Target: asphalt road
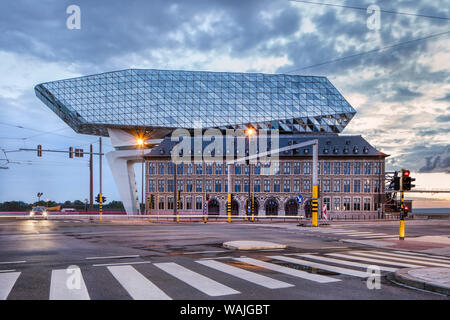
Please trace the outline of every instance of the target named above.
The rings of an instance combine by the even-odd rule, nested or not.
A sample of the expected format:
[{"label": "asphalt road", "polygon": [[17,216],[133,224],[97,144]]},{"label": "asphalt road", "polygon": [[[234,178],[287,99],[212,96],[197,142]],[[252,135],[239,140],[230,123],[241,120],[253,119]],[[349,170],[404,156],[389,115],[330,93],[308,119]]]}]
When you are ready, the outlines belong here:
[{"label": "asphalt road", "polygon": [[[374,247],[359,243],[344,242],[343,239],[365,240],[388,239],[397,236],[398,222],[337,223],[320,229],[297,226],[293,223],[253,224],[249,223],[167,224],[125,224],[89,222],[78,220],[28,220],[0,219],[0,299],[163,299],[421,299],[449,299],[443,296],[403,287],[390,281],[393,270],[410,265],[435,265],[450,266],[450,257],[412,255],[407,253]],[[450,221],[407,221],[407,236],[412,237],[427,235],[450,235]],[[223,248],[221,243],[232,240],[261,240],[287,244],[288,249],[265,251],[236,251]],[[381,267],[380,289],[367,289],[367,268],[370,264]]]}]

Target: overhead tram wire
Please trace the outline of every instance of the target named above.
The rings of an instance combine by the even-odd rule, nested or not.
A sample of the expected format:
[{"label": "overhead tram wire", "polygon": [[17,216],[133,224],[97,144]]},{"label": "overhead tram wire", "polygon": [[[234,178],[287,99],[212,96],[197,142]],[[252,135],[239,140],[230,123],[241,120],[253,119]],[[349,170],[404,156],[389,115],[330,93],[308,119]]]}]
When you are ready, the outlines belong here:
[{"label": "overhead tram wire", "polygon": [[285,73],[291,73],[300,71],[312,68],[341,61],[357,57],[375,53],[381,51],[391,49],[405,45],[415,42],[426,40],[450,34],[450,30],[443,32],[434,34],[421,38],[414,39],[386,46],[355,54],[334,59],[304,67],[291,70]]},{"label": "overhead tram wire", "polygon": [[[318,5],[334,7],[345,8],[357,10],[361,10],[366,11],[367,9],[368,8],[353,6],[336,4],[317,2],[301,0],[287,0],[290,2]],[[435,19],[446,20],[450,20],[450,17],[445,17],[429,15],[412,13],[402,12],[390,10],[381,9],[378,11],[385,13],[413,16],[425,18]]]}]

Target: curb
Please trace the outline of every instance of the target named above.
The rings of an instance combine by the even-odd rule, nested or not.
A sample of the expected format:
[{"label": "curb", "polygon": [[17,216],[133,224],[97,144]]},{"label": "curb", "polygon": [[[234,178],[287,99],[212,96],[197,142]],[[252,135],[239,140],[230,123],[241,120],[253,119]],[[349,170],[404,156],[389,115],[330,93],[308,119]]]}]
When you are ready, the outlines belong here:
[{"label": "curb", "polygon": [[433,292],[450,296],[450,287],[444,286],[436,283],[428,282],[422,279],[411,276],[408,272],[411,270],[422,269],[424,268],[403,268],[405,269],[400,269],[396,271],[394,275],[394,279],[398,282],[412,287],[427,291]]}]

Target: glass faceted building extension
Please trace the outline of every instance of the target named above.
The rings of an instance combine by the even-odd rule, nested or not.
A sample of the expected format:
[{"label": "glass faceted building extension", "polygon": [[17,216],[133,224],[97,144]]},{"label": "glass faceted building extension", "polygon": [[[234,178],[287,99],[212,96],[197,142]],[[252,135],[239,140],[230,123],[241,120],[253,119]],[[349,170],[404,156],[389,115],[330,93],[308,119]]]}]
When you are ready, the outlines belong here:
[{"label": "glass faceted building extension", "polygon": [[235,129],[251,126],[257,129],[278,129],[282,133],[340,133],[354,116],[356,112],[326,77],[276,74],[217,72],[155,70],[150,69],[130,69],[38,84],[35,88],[36,96],[78,133],[108,136],[107,128],[129,129],[138,128],[190,129],[200,126],[204,128]]}]

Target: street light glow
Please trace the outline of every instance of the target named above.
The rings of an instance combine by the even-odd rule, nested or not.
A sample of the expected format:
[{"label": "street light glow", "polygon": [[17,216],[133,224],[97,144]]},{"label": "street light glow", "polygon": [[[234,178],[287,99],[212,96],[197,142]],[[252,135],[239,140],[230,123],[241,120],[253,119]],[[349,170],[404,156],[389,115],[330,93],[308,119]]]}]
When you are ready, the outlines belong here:
[{"label": "street light glow", "polygon": [[138,144],[136,145],[143,146],[144,142],[144,140],[140,138],[138,138],[136,142]]},{"label": "street light glow", "polygon": [[247,129],[246,132],[247,135],[250,136],[254,135],[256,132],[257,131],[253,128],[251,127]]}]

